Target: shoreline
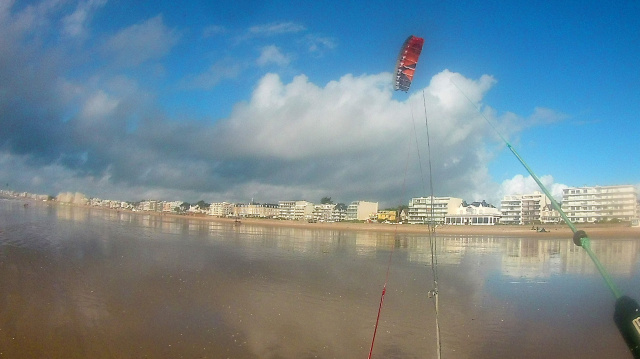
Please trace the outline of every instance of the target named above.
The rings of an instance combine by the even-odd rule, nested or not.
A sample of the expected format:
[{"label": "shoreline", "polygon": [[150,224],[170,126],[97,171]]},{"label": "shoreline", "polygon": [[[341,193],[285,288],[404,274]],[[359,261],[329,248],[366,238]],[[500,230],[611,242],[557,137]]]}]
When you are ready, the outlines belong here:
[{"label": "shoreline", "polygon": [[[186,215],[152,212],[136,212],[125,210],[119,210],[130,214],[149,215],[179,219],[183,219],[224,223],[241,226],[246,225],[253,226],[294,228],[320,230],[337,231],[382,232],[388,233],[421,234],[428,235],[429,231],[427,225],[403,224],[397,225],[377,223],[329,222],[319,222],[311,223],[303,221],[298,221],[258,218],[241,218],[238,223],[235,219],[217,217],[200,214],[196,215]],[[550,224],[548,225],[537,225],[536,227],[545,228],[546,232],[539,232],[526,225],[484,225],[480,226],[464,225],[442,225],[436,227],[436,234],[452,236],[488,236],[535,238],[545,239],[572,238],[573,234],[570,228],[564,224]],[[613,224],[584,224],[576,225],[577,228],[585,231],[590,239],[611,239],[615,238],[640,239],[640,227],[632,227],[626,223],[617,223]],[[117,211],[113,209],[87,206],[87,208],[93,208],[101,210]]]},{"label": "shoreline", "polygon": [[[572,238],[573,234],[570,228],[563,224],[552,224],[550,225],[538,225],[539,228],[545,228],[546,232],[538,232],[527,225],[488,225],[482,226],[460,225],[436,226],[435,234],[445,235],[468,236],[484,236],[489,235],[505,237],[526,237],[546,239],[567,238]],[[361,231],[428,235],[429,231],[428,227],[424,225],[415,225],[407,224],[397,225],[374,223],[353,223],[349,222],[313,223],[279,220],[246,218],[241,220],[239,225],[276,226],[295,228],[344,231]],[[640,228],[630,226],[626,224],[586,224],[577,226],[578,229],[584,230],[591,239],[623,238],[632,239],[640,239]],[[234,223],[234,219],[171,215],[181,218],[197,219],[221,222]]]},{"label": "shoreline", "polygon": [[[420,234],[428,235],[429,231],[427,225],[368,223],[338,222],[320,222],[312,223],[300,221],[254,218],[241,218],[238,223],[235,219],[217,217],[201,214],[184,215],[158,212],[141,212],[122,209],[116,209],[46,201],[50,205],[59,205],[115,212],[119,212],[137,215],[149,215],[168,218],[183,219],[243,225],[270,227],[281,227],[307,229],[338,231],[383,232],[389,233]],[[534,227],[544,228],[546,232],[538,232],[528,225],[444,225],[436,226],[435,235],[480,236],[521,237],[546,239],[569,238],[573,236],[571,229],[566,224],[548,224],[534,225]],[[596,224],[586,223],[588,224],[576,224],[577,228],[586,232],[590,239],[604,239],[615,238],[640,239],[640,227],[631,227],[628,223]],[[31,199],[26,200],[42,203]],[[13,198],[19,200],[25,200],[21,198]]]}]

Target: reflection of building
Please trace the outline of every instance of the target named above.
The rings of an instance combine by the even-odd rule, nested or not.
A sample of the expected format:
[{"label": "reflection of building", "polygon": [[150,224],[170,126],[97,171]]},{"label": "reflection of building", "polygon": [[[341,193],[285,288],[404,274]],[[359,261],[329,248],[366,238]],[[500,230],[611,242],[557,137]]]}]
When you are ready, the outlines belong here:
[{"label": "reflection of building", "polygon": [[543,211],[550,202],[548,198],[542,193],[536,191],[531,194],[511,195],[505,196],[501,202],[501,208],[502,218],[500,222],[503,224],[526,224],[541,223],[542,213]]},{"label": "reflection of building", "polygon": [[484,202],[474,202],[468,206],[460,205],[455,214],[450,214],[445,216],[445,224],[454,225],[494,225],[500,221],[501,213],[498,209]]},{"label": "reflection of building", "polygon": [[571,221],[579,223],[605,221],[614,219],[628,221],[638,216],[637,203],[637,198],[638,194],[636,188],[631,185],[622,185],[618,186],[573,187],[563,189],[563,197],[562,208]]},{"label": "reflection of building", "polygon": [[[436,236],[432,238],[436,244],[437,264],[442,265],[459,265],[465,255],[473,253],[481,253],[485,255],[489,253],[496,253],[500,251],[503,239],[487,236]],[[412,262],[421,262],[427,264],[431,264],[432,257],[431,254],[431,244],[429,239],[423,236],[415,237],[410,236],[408,240],[407,247],[409,250],[409,260]]]},{"label": "reflection of building", "polygon": [[[441,224],[445,222],[445,217],[451,214],[455,214],[457,210],[462,204],[463,200],[459,198],[451,197],[422,197],[418,198],[412,198],[409,204],[409,224],[422,224],[429,223],[431,216],[434,223]],[[433,211],[432,208],[432,202],[433,204]]]},{"label": "reflection of building", "polygon": [[376,218],[376,214],[378,211],[378,202],[357,201],[353,201],[347,208],[346,216],[346,220],[367,220],[372,218]]},{"label": "reflection of building", "polygon": [[[505,239],[502,260],[502,271],[504,275],[520,278],[544,278],[552,275],[569,273],[580,274],[598,274],[597,268],[588,255],[581,247],[576,246],[571,239],[555,240],[540,240],[531,238],[519,239]],[[592,249],[598,255],[598,259],[611,275],[628,275],[634,271],[639,247],[637,241],[613,240],[595,241],[591,243]]]}]

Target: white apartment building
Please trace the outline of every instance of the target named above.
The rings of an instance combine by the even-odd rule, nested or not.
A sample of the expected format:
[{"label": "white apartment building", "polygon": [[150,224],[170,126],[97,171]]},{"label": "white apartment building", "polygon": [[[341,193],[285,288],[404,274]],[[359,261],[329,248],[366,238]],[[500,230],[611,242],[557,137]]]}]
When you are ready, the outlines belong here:
[{"label": "white apartment building", "polygon": [[504,196],[501,202],[501,211],[502,217],[499,223],[506,224],[515,224],[520,225],[538,223],[542,223],[542,216],[543,212],[551,202],[546,196],[546,195],[536,190],[533,194],[521,194]]},{"label": "white apartment building", "polygon": [[317,222],[329,222],[333,221],[333,213],[336,206],[335,204],[318,204],[314,205],[314,209],[312,214],[313,216],[313,220]]},{"label": "white apartment building", "polygon": [[256,218],[273,218],[278,216],[279,212],[279,206],[274,204],[263,204],[252,203],[248,204],[235,204],[233,207],[233,215],[237,217]]},{"label": "white apartment building", "polygon": [[161,211],[162,207],[161,203],[155,200],[144,200],[146,201],[141,201],[139,205],[139,210],[144,211]]},{"label": "white apartment building", "polygon": [[376,218],[376,215],[378,211],[378,202],[357,201],[353,201],[347,208],[346,215],[346,220],[368,220],[372,218]]},{"label": "white apartment building", "polygon": [[218,203],[211,203],[208,214],[213,216],[220,217],[227,217],[233,215],[233,213],[234,205],[230,203],[226,202],[220,202]]},{"label": "white apartment building", "polygon": [[619,185],[616,186],[574,187],[567,188],[563,190],[563,194],[562,209],[571,221],[577,223],[590,223],[615,219],[626,221],[631,221],[634,217],[638,217],[637,200],[638,202],[638,193],[636,189],[633,185]]},{"label": "white apartment building", "polygon": [[314,207],[312,202],[304,201],[279,201],[278,208],[279,213],[278,216],[279,218],[289,220],[307,220],[312,219],[312,215]]},{"label": "white apartment building", "polygon": [[[418,198],[412,198],[409,204],[408,214],[409,218],[408,220],[409,224],[427,224],[431,222],[431,216],[433,216],[432,221],[436,224],[444,224],[446,215],[456,214],[458,209],[462,204],[463,200],[461,198],[449,197],[420,197]],[[432,208],[432,201],[433,203],[433,211]]]}]

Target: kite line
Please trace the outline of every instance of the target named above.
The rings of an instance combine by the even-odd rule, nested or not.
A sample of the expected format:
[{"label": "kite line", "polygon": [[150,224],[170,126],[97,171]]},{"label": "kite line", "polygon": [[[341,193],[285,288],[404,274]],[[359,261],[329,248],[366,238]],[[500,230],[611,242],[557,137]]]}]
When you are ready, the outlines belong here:
[{"label": "kite line", "polygon": [[[427,141],[430,191],[430,209],[428,225],[431,256],[431,268],[433,279],[433,289],[428,292],[428,298],[434,298],[434,303],[436,322],[437,358],[441,359],[441,351],[440,330],[438,318],[439,314],[438,289],[437,262],[437,248],[434,217],[434,197],[431,156],[427,111],[426,108],[426,99],[423,89],[422,93],[425,119],[425,125],[427,132]],[[409,36],[402,46],[396,65],[394,89],[408,92],[410,86],[414,75],[418,60],[424,44],[424,39],[414,36]],[[380,299],[378,311],[368,358],[371,358],[387,286],[391,264],[391,260],[395,246],[393,246],[389,256],[385,280]],[[414,115],[413,110],[410,105],[415,139],[423,189],[424,192],[424,176],[420,154]],[[404,193],[408,167],[409,157],[407,160],[403,185],[403,193]],[[393,237],[397,237],[397,227]]]},{"label": "kite line", "polygon": [[507,147],[523,166],[550,201],[554,209],[558,211],[565,224],[570,228],[573,233],[573,240],[574,244],[583,248],[587,253],[615,298],[614,321],[625,341],[634,358],[640,359],[640,306],[637,301],[628,296],[624,295],[616,285],[606,269],[599,260],[595,253],[591,249],[591,244],[590,239],[584,230],[578,230],[574,224],[568,217],[561,207],[538,177],[510,143],[508,142],[491,122],[480,110],[478,106],[462,91],[450,77],[450,81],[471,104],[492,128],[502,140]]}]

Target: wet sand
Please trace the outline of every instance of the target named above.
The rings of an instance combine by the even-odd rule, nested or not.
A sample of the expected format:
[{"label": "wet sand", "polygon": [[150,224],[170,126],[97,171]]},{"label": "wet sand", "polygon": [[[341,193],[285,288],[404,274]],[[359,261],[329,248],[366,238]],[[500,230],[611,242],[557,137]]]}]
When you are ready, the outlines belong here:
[{"label": "wet sand", "polygon": [[[216,219],[209,216],[179,216],[44,204],[0,201],[0,357],[23,358],[238,358],[354,358],[367,356],[383,285],[389,283],[373,357],[415,358],[435,353],[435,315],[427,295],[432,278],[425,226],[339,223],[304,223],[272,220],[246,219],[236,226],[231,219]],[[438,237],[438,266],[443,357],[454,358],[580,358],[631,357],[612,321],[613,300],[585,251],[577,250],[570,239],[554,239],[520,226],[438,228],[439,232],[470,230],[469,235],[443,235]],[[640,298],[638,264],[640,241],[623,238],[594,242],[594,249],[621,289],[634,298]],[[595,239],[599,227],[585,228]],[[409,233],[392,240],[392,231]],[[605,233],[625,233],[602,227]],[[495,236],[478,233],[499,230]]]},{"label": "wet sand", "polygon": [[[398,225],[378,223],[328,222],[311,223],[302,221],[250,218],[242,218],[237,223],[235,219],[214,217],[206,215],[181,215],[144,212],[134,212],[141,214],[150,214],[160,216],[218,222],[271,227],[284,227],[331,230],[336,231],[361,231],[414,234],[428,234],[428,226],[405,224]],[[534,228],[544,228],[546,232],[540,232],[527,225],[459,225],[441,225],[436,227],[436,234],[447,235],[474,236],[527,237],[542,238],[572,238],[571,228],[563,224],[535,225]],[[621,238],[640,239],[640,227],[632,227],[627,223],[618,223],[614,224],[576,224],[577,228],[585,231],[591,239]]]}]

